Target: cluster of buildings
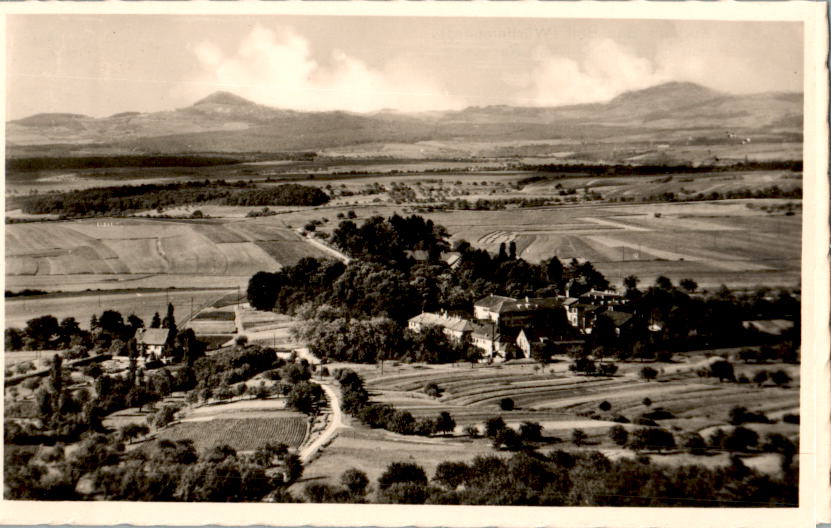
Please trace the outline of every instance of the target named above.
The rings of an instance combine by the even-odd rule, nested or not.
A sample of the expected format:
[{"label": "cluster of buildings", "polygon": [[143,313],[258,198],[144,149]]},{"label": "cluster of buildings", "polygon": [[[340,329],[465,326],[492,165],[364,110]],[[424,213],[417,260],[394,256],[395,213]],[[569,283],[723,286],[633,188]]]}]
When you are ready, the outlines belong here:
[{"label": "cluster of buildings", "polygon": [[[473,319],[442,313],[424,312],[410,319],[408,323],[409,329],[418,332],[429,326],[439,326],[450,339],[459,342],[468,338],[473,345],[482,350],[483,361],[491,362],[532,357],[533,348],[554,344],[559,352],[567,353],[576,348],[583,349],[586,340],[569,337],[590,335],[599,315],[604,314],[612,323],[618,336],[625,331],[632,320],[632,314],[626,312],[627,299],[617,292],[592,290],[577,297],[558,296],[554,297],[518,299],[499,295],[490,295],[474,303]],[[556,326],[555,322],[564,315],[571,329],[567,333]]]}]

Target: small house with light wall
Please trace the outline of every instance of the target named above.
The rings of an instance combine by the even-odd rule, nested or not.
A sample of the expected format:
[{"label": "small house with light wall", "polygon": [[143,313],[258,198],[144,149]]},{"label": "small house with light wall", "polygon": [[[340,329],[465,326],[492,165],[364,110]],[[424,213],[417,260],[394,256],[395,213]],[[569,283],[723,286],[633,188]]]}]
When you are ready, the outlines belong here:
[{"label": "small house with light wall", "polygon": [[153,354],[156,358],[161,356],[168,337],[168,328],[141,328],[136,333],[136,338],[139,355],[143,358]]}]

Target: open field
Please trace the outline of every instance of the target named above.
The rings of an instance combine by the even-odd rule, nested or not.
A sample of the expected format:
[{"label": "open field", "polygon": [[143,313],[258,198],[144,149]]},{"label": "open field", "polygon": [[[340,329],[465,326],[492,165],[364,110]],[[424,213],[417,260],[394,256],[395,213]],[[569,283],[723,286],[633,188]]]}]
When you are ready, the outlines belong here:
[{"label": "open field", "polygon": [[75,275],[79,274],[124,275],[149,274],[249,275],[261,270],[279,269],[283,265],[293,264],[304,256],[318,256],[322,253],[295,233],[265,219],[252,219],[234,222],[204,221],[166,221],[133,218],[125,219],[89,220],[8,225],[6,231],[6,275]]},{"label": "open field", "polygon": [[271,417],[248,417],[220,418],[182,422],[160,432],[157,437],[174,440],[191,439],[199,452],[221,445],[227,444],[239,452],[252,451],[268,442],[273,444],[284,443],[292,447],[300,446],[305,438],[307,427],[307,421],[304,415],[287,411],[277,416],[273,412]]},{"label": "open field", "polygon": [[[703,287],[716,287],[723,283],[729,286],[746,286],[755,284],[798,286],[801,251],[801,215],[771,215],[747,206],[750,200],[730,200],[716,202],[667,203],[635,205],[599,204],[496,211],[466,211],[428,214],[431,219],[447,227],[454,239],[465,239],[477,246],[496,253],[501,243],[515,242],[520,256],[534,263],[554,255],[563,260],[588,259],[613,282],[622,283],[622,278],[633,273],[645,283],[651,283],[656,276],[663,274],[675,280],[686,277],[694,278]],[[757,205],[768,201],[754,200]]]},{"label": "open field", "polygon": [[323,450],[322,455],[305,468],[303,476],[294,489],[301,490],[305,483],[326,480],[336,484],[344,471],[351,468],[357,468],[366,473],[371,483],[376,481],[391,462],[413,462],[424,468],[428,476],[432,476],[437,465],[445,460],[462,461],[469,461],[478,455],[486,455],[495,453],[487,443],[474,443],[465,438],[461,439],[426,438],[400,435],[386,431],[360,427],[352,429],[341,429],[333,442]]},{"label": "open field", "polygon": [[110,275],[82,274],[71,275],[6,275],[5,288],[11,290],[16,291],[24,289],[38,289],[46,291],[78,292],[100,290],[176,289],[181,288],[203,289],[222,288],[240,288],[243,296],[251,275],[235,275],[209,276],[197,274],[166,275],[162,274]]},{"label": "open field", "polygon": [[105,310],[114,310],[119,312],[125,317],[132,313],[140,317],[148,327],[154,313],[165,314],[168,302],[173,303],[177,321],[181,321],[190,316],[192,307],[194,312],[227,294],[228,290],[172,290],[168,291],[111,293],[101,292],[92,293],[80,292],[74,295],[51,295],[32,297],[22,297],[7,299],[5,303],[5,327],[24,327],[27,320],[44,315],[52,315],[60,320],[66,317],[75,317],[82,327],[87,328],[92,314],[98,316]]}]

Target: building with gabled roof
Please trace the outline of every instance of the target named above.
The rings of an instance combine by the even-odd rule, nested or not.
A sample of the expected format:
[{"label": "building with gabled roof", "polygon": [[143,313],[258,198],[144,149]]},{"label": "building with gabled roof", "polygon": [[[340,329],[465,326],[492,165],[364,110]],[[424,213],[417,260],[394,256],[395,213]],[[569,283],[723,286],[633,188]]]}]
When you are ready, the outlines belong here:
[{"label": "building with gabled roof", "polygon": [[441,254],[441,260],[447,264],[451,269],[455,269],[461,264],[462,258],[462,253],[453,251],[451,252],[445,252]]},{"label": "building with gabled roof", "polygon": [[483,352],[483,360],[489,362],[506,360],[513,340],[507,335],[499,332],[497,325],[493,322],[488,322],[472,321],[473,330],[471,336],[471,343]]},{"label": "building with gabled roof", "polygon": [[445,313],[438,314],[429,312],[424,312],[408,320],[408,328],[414,331],[419,332],[428,326],[437,326],[442,328],[444,333],[450,338],[459,341],[469,334],[475,329],[471,322],[463,318],[456,316],[450,316]]},{"label": "building with gabled roof", "polygon": [[420,263],[423,262],[428,262],[430,259],[430,253],[426,250],[405,250],[404,253],[406,256]]},{"label": "building with gabled roof", "polygon": [[135,336],[140,356],[146,356],[152,354],[158,357],[161,355],[168,338],[169,329],[165,328],[141,328],[136,331]]},{"label": "building with gabled roof", "polygon": [[491,294],[484,298],[479,300],[474,303],[474,318],[481,320],[490,320],[498,323],[500,314],[505,312],[508,306],[516,302],[515,298]]},{"label": "building with gabled roof", "polygon": [[633,320],[633,314],[615,310],[606,310],[603,314],[611,320],[615,328],[615,331],[618,336],[630,325]]}]

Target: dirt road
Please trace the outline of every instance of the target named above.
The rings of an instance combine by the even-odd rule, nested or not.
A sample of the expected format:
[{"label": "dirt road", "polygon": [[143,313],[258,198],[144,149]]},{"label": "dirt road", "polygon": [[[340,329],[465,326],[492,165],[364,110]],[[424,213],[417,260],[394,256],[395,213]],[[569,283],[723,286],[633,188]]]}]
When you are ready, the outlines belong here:
[{"label": "dirt road", "polygon": [[305,464],[326,444],[333,439],[339,429],[346,426],[343,420],[343,416],[341,408],[339,390],[328,383],[320,382],[316,380],[311,380],[312,382],[317,383],[322,387],[329,401],[331,411],[331,415],[329,423],[324,431],[309,445],[301,449],[299,454],[301,461]]}]

